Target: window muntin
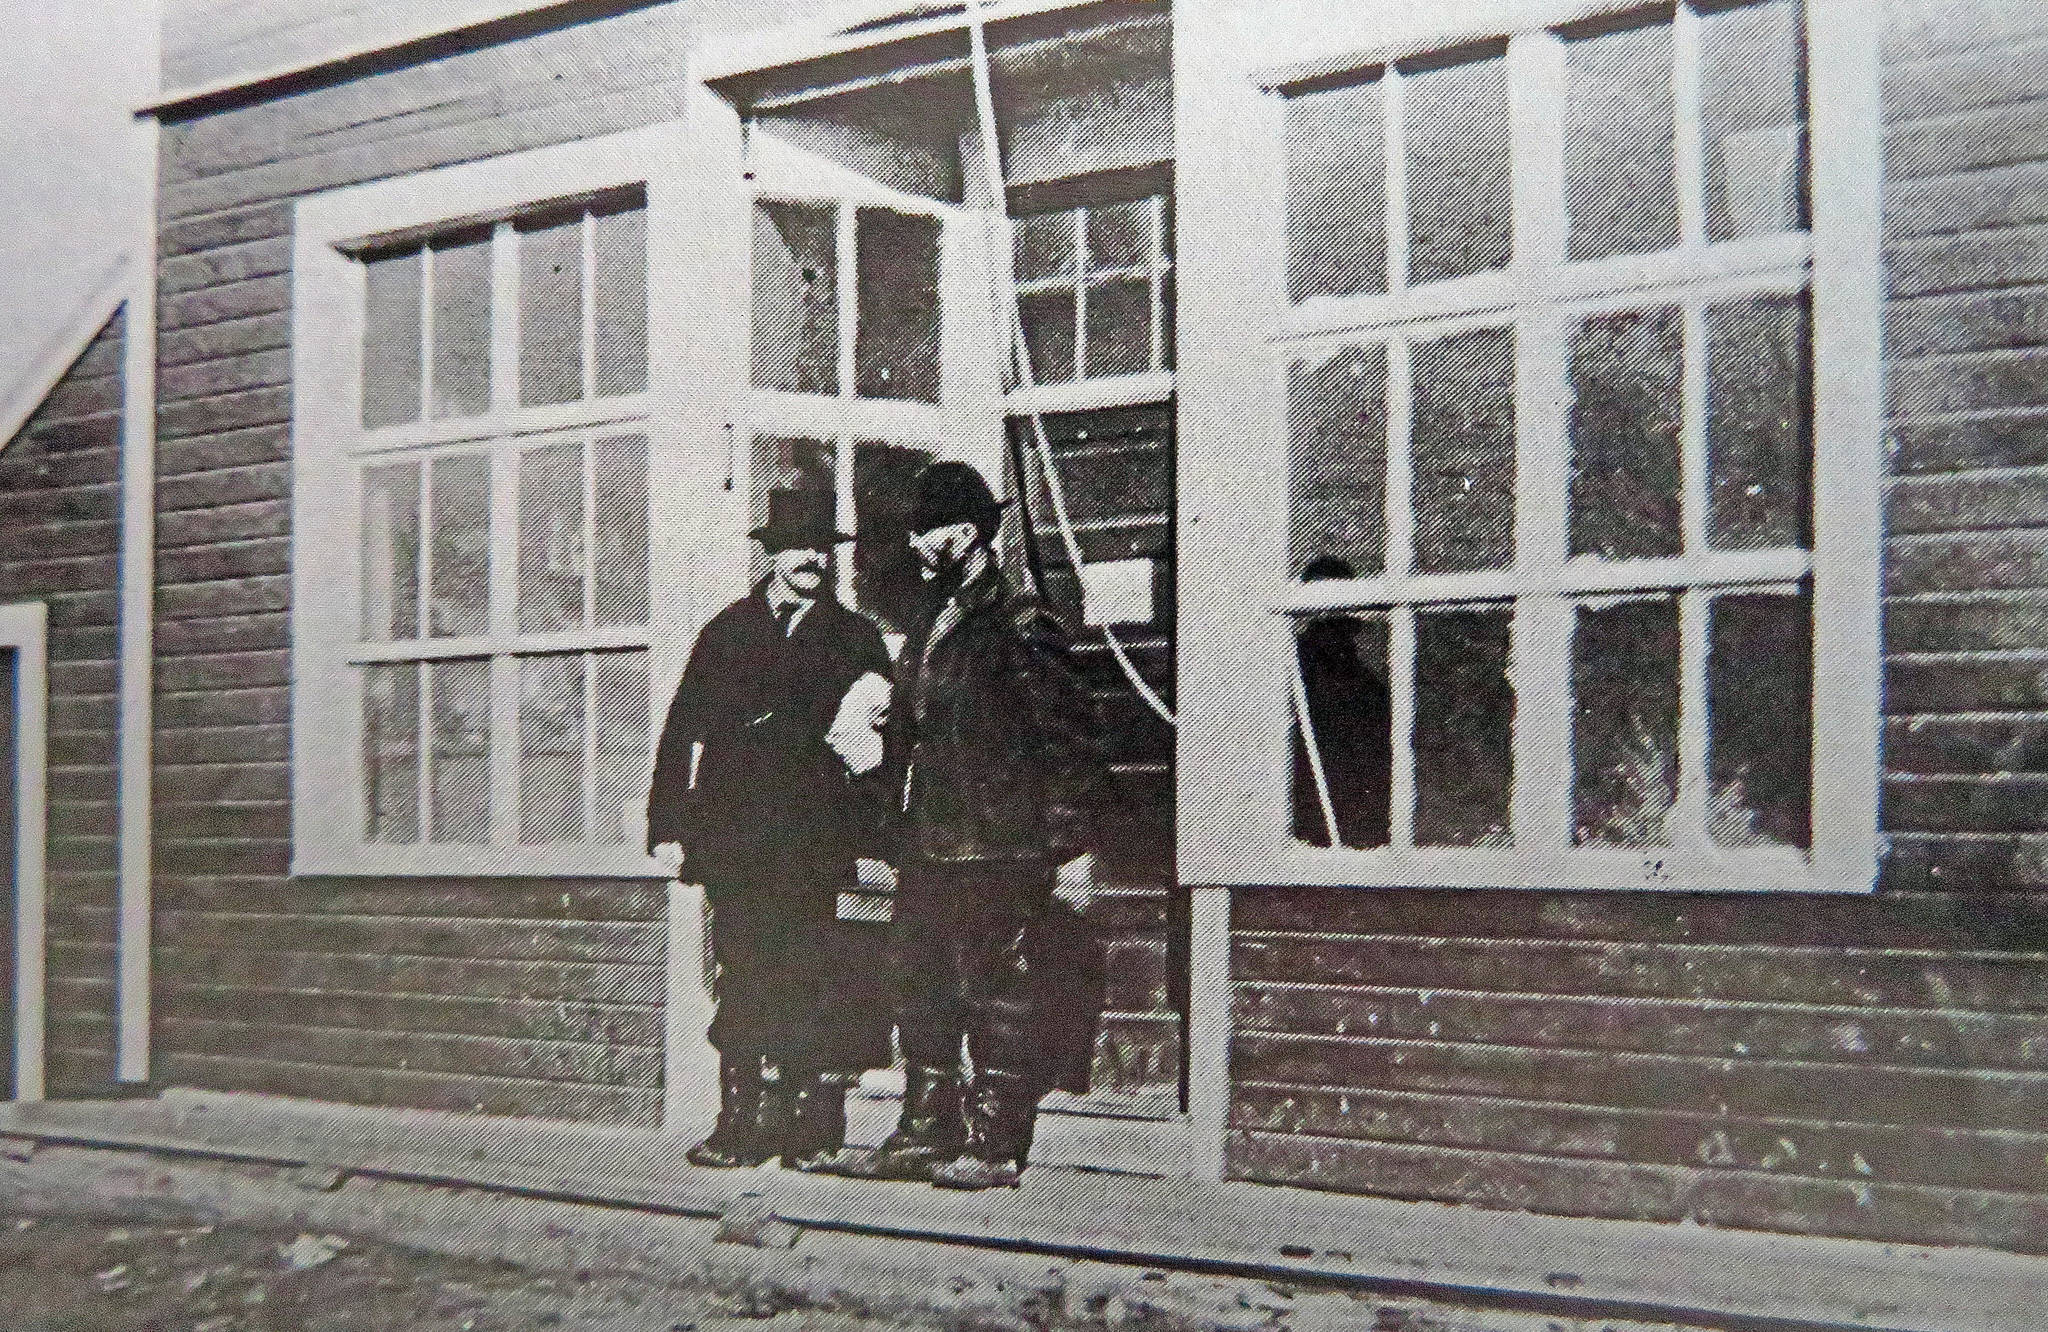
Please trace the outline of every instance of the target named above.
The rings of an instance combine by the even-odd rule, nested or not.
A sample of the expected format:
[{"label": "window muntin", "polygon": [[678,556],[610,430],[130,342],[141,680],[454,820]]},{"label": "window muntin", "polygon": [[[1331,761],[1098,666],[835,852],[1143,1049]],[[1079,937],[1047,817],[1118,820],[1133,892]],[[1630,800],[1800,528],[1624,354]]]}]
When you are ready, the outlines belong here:
[{"label": "window muntin", "polygon": [[[1293,305],[1279,345],[1289,444],[1288,612],[1295,618],[1293,833],[1297,843],[1345,848],[1363,879],[1425,883],[1442,856],[1497,852],[1502,883],[1580,855],[1615,857],[1572,881],[1657,882],[1686,857],[1802,854],[1811,837],[1811,360],[1798,9],[1788,0],[1740,6],[1687,6],[1413,58],[1287,91],[1289,290]],[[1330,685],[1329,625],[1374,642],[1362,684]],[[1743,694],[1736,642],[1770,652],[1785,710]],[[1320,764],[1308,760],[1302,712],[1321,738]]]},{"label": "window muntin", "polygon": [[942,225],[936,217],[871,206],[762,198],[753,205],[752,384],[758,390],[938,404],[942,387]]},{"label": "window muntin", "polygon": [[1153,373],[1173,369],[1172,314],[1173,263],[1170,206],[1161,192],[1136,199],[1084,205],[1021,215],[1014,220],[1012,268],[1034,380],[1043,385]]},{"label": "window muntin", "polygon": [[649,672],[646,218],[638,191],[433,237],[401,251],[365,254],[361,428],[352,448],[358,497],[359,641],[352,656],[363,735],[360,769],[368,843],[398,846],[631,845],[651,731]]}]

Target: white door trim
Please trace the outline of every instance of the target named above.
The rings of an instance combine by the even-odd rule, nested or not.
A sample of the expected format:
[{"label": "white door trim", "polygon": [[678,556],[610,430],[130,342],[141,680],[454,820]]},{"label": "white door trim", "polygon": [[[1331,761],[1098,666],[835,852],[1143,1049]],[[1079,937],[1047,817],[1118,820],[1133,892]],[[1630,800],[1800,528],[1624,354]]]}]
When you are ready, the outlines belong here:
[{"label": "white door trim", "polygon": [[15,650],[15,831],[15,955],[14,1099],[42,1100],[44,1084],[46,856],[48,830],[47,793],[48,680],[46,607],[40,602],[0,605],[0,648]]}]

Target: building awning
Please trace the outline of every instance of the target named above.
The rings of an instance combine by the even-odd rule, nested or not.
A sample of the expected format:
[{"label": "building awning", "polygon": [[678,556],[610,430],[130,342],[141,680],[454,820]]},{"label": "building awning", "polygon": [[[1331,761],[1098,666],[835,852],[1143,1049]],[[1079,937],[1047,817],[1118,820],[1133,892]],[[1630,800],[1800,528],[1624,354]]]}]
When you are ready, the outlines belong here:
[{"label": "building awning", "polygon": [[[830,30],[782,30],[721,44],[702,53],[699,63],[708,86],[734,105],[756,131],[775,134],[897,187],[957,203],[969,189],[961,155],[977,150],[966,5],[932,2]],[[1160,164],[1171,158],[1171,10],[1160,0],[1017,0],[984,8],[1006,173],[1013,186]]]}]

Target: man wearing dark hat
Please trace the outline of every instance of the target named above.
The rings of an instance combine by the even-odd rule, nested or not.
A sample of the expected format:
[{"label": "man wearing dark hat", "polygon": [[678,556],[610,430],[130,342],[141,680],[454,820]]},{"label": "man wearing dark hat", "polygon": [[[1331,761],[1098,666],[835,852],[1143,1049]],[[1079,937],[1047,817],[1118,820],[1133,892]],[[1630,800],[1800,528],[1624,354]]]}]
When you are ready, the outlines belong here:
[{"label": "man wearing dark hat", "polygon": [[721,1102],[716,1128],[686,1156],[703,1166],[751,1166],[780,1155],[788,1165],[831,1156],[844,1143],[844,1091],[830,1077],[888,1063],[888,1016],[844,1000],[833,978],[852,963],[834,914],[839,891],[855,881],[855,825],[849,801],[849,770],[826,737],[851,686],[870,673],[886,677],[891,665],[878,629],[840,603],[827,586],[832,549],[851,538],[836,532],[830,491],[771,491],[769,521],[751,533],[768,554],[772,568],[750,593],[715,616],[700,633],[672,704],[659,745],[649,800],[649,850],[675,845],[689,880],[703,884],[712,910],[710,940],[718,974],[710,1042],[721,1054]]},{"label": "man wearing dark hat", "polygon": [[[878,1150],[842,1153],[837,1169],[867,1178],[928,1179],[947,1188],[981,1188],[1016,1184],[1029,1152],[1038,1099],[1052,1086],[1050,1009],[1033,935],[1053,897],[1083,893],[1092,858],[1091,808],[1103,778],[1089,698],[1069,661],[1065,630],[1038,600],[1012,591],[991,549],[1003,509],[979,473],[962,462],[938,462],[923,471],[908,528],[928,593],[922,618],[898,663],[880,773],[898,816],[898,887],[891,945],[907,1086],[899,1126]],[[963,1036],[972,1073],[963,1077]]]}]

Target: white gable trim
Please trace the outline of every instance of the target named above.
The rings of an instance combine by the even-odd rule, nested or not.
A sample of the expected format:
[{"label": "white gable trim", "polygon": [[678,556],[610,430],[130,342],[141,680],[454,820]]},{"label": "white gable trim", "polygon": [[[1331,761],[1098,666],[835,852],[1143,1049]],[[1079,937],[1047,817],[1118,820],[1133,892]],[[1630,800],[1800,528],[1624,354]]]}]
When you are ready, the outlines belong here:
[{"label": "white gable trim", "polygon": [[48,681],[47,660],[47,609],[41,601],[0,605],[0,647],[15,651],[14,699],[0,699],[0,705],[15,709],[15,771],[7,777],[15,786],[15,878],[14,1077],[13,1095],[16,1100],[41,1100],[44,1095],[45,1020],[45,920],[46,910]]},{"label": "white gable trim", "polygon": [[66,322],[58,326],[18,380],[0,396],[0,451],[15,439],[46,398],[126,300],[132,288],[132,255],[124,252],[116,256]]}]

